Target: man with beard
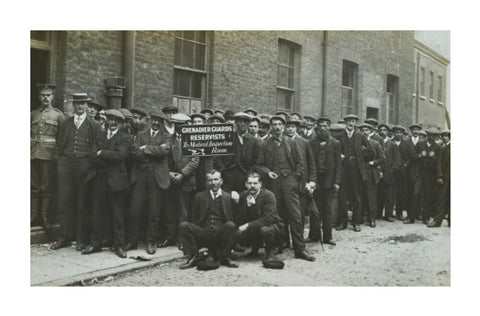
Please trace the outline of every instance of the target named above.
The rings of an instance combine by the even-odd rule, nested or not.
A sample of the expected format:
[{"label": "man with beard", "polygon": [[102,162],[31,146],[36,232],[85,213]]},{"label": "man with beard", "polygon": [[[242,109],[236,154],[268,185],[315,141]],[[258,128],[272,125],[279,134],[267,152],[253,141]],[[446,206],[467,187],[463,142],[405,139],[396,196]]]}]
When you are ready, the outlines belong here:
[{"label": "man with beard", "polygon": [[261,144],[257,161],[258,170],[263,174],[268,181],[267,188],[272,191],[277,199],[278,213],[285,223],[291,227],[292,241],[295,254],[295,258],[311,261],[316,259],[305,251],[305,244],[298,192],[299,184],[304,172],[304,163],[302,159],[300,151],[296,142],[283,135],[286,122],[285,118],[279,115],[271,116],[270,122],[272,127],[272,137]]},{"label": "man with beard", "polygon": [[140,216],[145,205],[148,213],[148,219],[146,235],[147,243],[147,254],[154,254],[160,238],[159,233],[160,210],[162,205],[166,200],[166,190],[170,185],[170,181],[167,156],[171,149],[171,136],[167,133],[163,127],[163,122],[167,119],[164,113],[159,111],[154,111],[150,113],[151,121],[151,125],[150,129],[140,132],[134,142],[132,154],[134,158],[134,164],[131,172],[132,196],[130,208],[130,216],[129,243],[129,249],[136,249],[138,246],[138,235],[140,227]]},{"label": "man with beard", "polygon": [[97,149],[95,140],[97,129],[95,122],[86,115],[87,102],[92,99],[85,93],[75,93],[72,100],[74,111],[74,115],[65,120],[60,126],[54,153],[55,160],[57,161],[58,183],[58,204],[59,208],[60,232],[56,242],[51,245],[50,249],[56,250],[67,246],[72,239],[76,239],[77,243],[77,250],[82,250],[88,241],[88,237],[86,233],[88,229],[88,214],[85,207],[85,176],[90,166],[90,159],[96,155]]},{"label": "man with beard", "polygon": [[[317,129],[316,136],[309,141],[308,145],[312,152],[315,159],[316,171],[316,178],[317,186],[314,192],[314,197],[319,213],[310,214],[310,229],[309,236],[311,240],[316,241],[322,238],[324,243],[332,245],[336,245],[332,237],[332,232],[333,214],[335,207],[335,194],[339,191],[342,178],[342,167],[340,142],[334,138],[330,136],[329,130],[331,120],[325,117],[322,117],[317,120]],[[320,233],[320,227],[322,227],[323,233],[323,239]]]},{"label": "man with beard", "polygon": [[55,169],[54,158],[54,149],[59,128],[65,118],[62,112],[51,105],[54,97],[55,85],[49,84],[37,85],[40,102],[40,107],[31,112],[31,226],[42,226],[45,228],[49,228],[54,217],[53,197],[54,197],[56,178],[57,174]]},{"label": "man with beard", "polygon": [[234,241],[237,229],[233,221],[233,215],[231,201],[231,195],[221,189],[223,181],[219,171],[212,169],[207,172],[207,190],[197,193],[194,199],[192,213],[192,218],[191,222],[181,222],[179,228],[180,237],[183,242],[183,252],[187,256],[187,260],[184,264],[180,265],[180,269],[187,269],[196,266],[198,262],[198,250],[202,247],[207,247],[214,260],[227,267],[236,268],[239,266],[230,260],[230,256]]},{"label": "man with beard", "polygon": [[342,169],[343,174],[342,179],[342,186],[339,195],[339,212],[337,230],[342,230],[347,228],[348,212],[348,204],[352,209],[352,223],[354,232],[361,232],[360,225],[362,221],[361,206],[361,190],[367,178],[367,172],[366,161],[371,161],[375,154],[366,136],[355,130],[356,124],[358,120],[358,115],[350,114],[344,117],[346,128],[344,132],[339,135],[339,139],[342,149],[343,164]]},{"label": "man with beard", "polygon": [[[93,168],[90,169],[86,177],[86,182],[93,181],[92,193],[93,195],[93,204],[91,238],[89,246],[82,250],[82,254],[91,254],[101,251],[104,232],[112,235],[105,238],[113,238],[113,245],[115,253],[121,258],[126,258],[125,245],[125,230],[124,219],[126,210],[127,194],[129,187],[128,178],[126,170],[125,159],[127,157],[130,143],[129,138],[120,127],[125,118],[118,110],[110,109],[105,111],[107,119],[107,130],[103,132],[98,133],[96,140],[98,148],[96,155],[92,160]],[[105,218],[110,220],[109,226],[113,229],[110,231],[104,231]],[[109,216],[104,216],[106,212]]]}]

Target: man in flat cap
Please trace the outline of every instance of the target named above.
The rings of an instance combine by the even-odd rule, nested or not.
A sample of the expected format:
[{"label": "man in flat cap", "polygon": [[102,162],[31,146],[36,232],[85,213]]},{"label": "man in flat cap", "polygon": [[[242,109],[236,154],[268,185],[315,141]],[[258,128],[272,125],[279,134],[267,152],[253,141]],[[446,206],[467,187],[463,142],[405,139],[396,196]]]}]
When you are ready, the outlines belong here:
[{"label": "man in flat cap", "polygon": [[352,218],[353,231],[358,232],[361,230],[359,225],[362,221],[361,207],[362,203],[361,194],[361,187],[365,184],[367,177],[367,162],[375,158],[375,153],[370,143],[365,135],[355,130],[358,119],[358,115],[350,114],[344,117],[346,128],[344,132],[339,135],[339,139],[342,149],[343,164],[342,169],[343,173],[342,180],[342,186],[339,193],[339,206],[337,230],[347,229],[348,211],[347,200],[353,211]]},{"label": "man in flat cap", "polygon": [[253,137],[258,139],[259,137],[258,133],[261,120],[258,116],[252,116],[248,126],[248,133]]},{"label": "man in flat cap", "polygon": [[271,137],[270,130],[270,124],[269,119],[262,118],[260,121],[258,131],[258,137],[260,141],[264,141]]},{"label": "man in flat cap", "polygon": [[199,112],[203,114],[204,114],[207,120],[208,120],[209,117],[213,115],[214,115],[214,114],[213,110],[209,108],[204,108],[206,109],[203,109]]},{"label": "man in flat cap", "polygon": [[[308,144],[315,158],[317,186],[313,194],[318,210],[318,214],[310,213],[310,229],[309,236],[312,241],[316,241],[323,239],[323,243],[333,245],[337,244],[333,241],[332,234],[332,227],[335,207],[335,196],[340,188],[342,177],[342,172],[341,149],[340,142],[331,136],[329,132],[330,124],[330,118],[322,117],[317,120],[317,129],[316,136],[309,141]],[[323,238],[320,229],[322,226],[323,234]]]},{"label": "man in flat cap", "polygon": [[364,133],[371,145],[375,153],[374,158],[366,162],[367,176],[366,182],[362,189],[362,213],[364,217],[364,221],[372,228],[376,227],[377,211],[377,186],[383,174],[383,170],[385,162],[385,153],[380,143],[374,139],[373,126],[367,123],[363,123],[357,127]]},{"label": "man in flat cap", "polygon": [[407,166],[407,195],[409,199],[409,202],[407,206],[407,211],[408,217],[404,221],[405,224],[414,223],[416,218],[420,215],[421,206],[422,176],[421,178],[422,159],[421,149],[425,143],[420,140],[418,133],[423,128],[418,124],[412,124],[409,128],[411,132],[412,136],[408,138],[406,142],[409,148],[410,155],[410,159]]},{"label": "man in flat cap", "polygon": [[190,117],[193,125],[201,125],[206,123],[207,119],[205,115],[201,113],[193,113]]},{"label": "man in flat cap", "polygon": [[138,238],[140,226],[140,217],[142,211],[146,205],[148,216],[148,220],[146,232],[147,246],[147,254],[155,254],[157,245],[160,240],[159,232],[160,220],[160,211],[162,207],[166,202],[166,191],[170,185],[170,180],[167,156],[171,150],[171,138],[170,134],[166,132],[163,123],[167,118],[163,112],[159,111],[154,111],[150,113],[151,121],[150,129],[140,132],[135,139],[132,152],[134,159],[134,164],[131,172],[132,196],[130,208],[130,224],[128,241],[130,250],[138,248]]},{"label": "man in flat cap", "polygon": [[437,208],[433,218],[427,225],[429,227],[440,227],[445,216],[447,216],[448,224],[449,228],[451,224],[450,201],[450,130],[445,130],[441,132],[441,136],[443,141],[443,148],[441,154],[439,158],[439,169],[441,174],[437,180],[437,190],[436,195],[437,199],[436,208]]},{"label": "man in flat cap", "polygon": [[55,85],[51,84],[37,84],[40,107],[31,112],[31,226],[42,226],[46,228],[50,227],[55,214],[53,200],[57,175],[54,162],[54,148],[59,127],[65,118],[62,112],[51,105],[54,97]]},{"label": "man in flat cap", "polygon": [[278,213],[285,223],[291,227],[292,241],[295,254],[295,258],[311,261],[316,259],[305,251],[305,242],[303,234],[304,229],[302,223],[298,190],[300,182],[304,172],[304,163],[299,149],[297,143],[284,135],[286,119],[279,115],[271,116],[270,122],[272,127],[272,137],[261,144],[257,160],[257,168],[268,181],[266,185],[268,189],[274,193],[277,199]]},{"label": "man in flat cap", "polygon": [[[96,154],[92,161],[93,168],[88,171],[86,178],[86,182],[93,181],[92,191],[93,197],[93,205],[91,234],[90,245],[82,250],[82,254],[91,254],[101,251],[103,238],[110,239],[112,236],[103,236],[105,232],[113,235],[113,248],[116,254],[121,258],[126,258],[125,245],[125,225],[124,220],[126,213],[126,209],[129,184],[125,161],[129,151],[130,141],[127,134],[122,130],[121,126],[125,119],[123,115],[120,111],[113,109],[109,109],[104,112],[108,120],[106,121],[107,130],[96,134],[97,150]],[[104,230],[104,221],[105,217],[110,219],[111,232]]]},{"label": "man in flat cap", "polygon": [[[381,144],[386,156],[385,165],[382,172],[382,176],[379,181],[377,188],[377,219],[381,219],[390,220],[390,216],[383,216],[383,214],[387,198],[390,204],[390,197],[386,198],[386,188],[390,185],[385,183],[385,179],[387,176],[391,186],[393,180],[392,176],[391,169],[387,170],[389,168],[387,162],[391,162],[392,158],[388,155],[392,152],[387,149],[387,146],[392,146],[392,142],[388,143],[388,142],[393,136],[391,129],[393,127],[386,124],[380,124],[377,126],[378,134],[377,133],[379,143]],[[390,138],[388,134],[392,134],[392,137]],[[388,176],[386,175],[388,172]]]},{"label": "man in flat cap", "polygon": [[215,115],[211,115],[208,119],[208,123],[211,124],[220,124],[225,122],[225,120],[223,116],[218,114],[213,114]]},{"label": "man in flat cap", "polygon": [[309,140],[314,138],[315,136],[314,127],[315,129],[316,119],[312,116],[306,115],[302,118],[305,120],[306,120],[306,126],[303,137],[304,137]]},{"label": "man in flat cap", "polygon": [[91,165],[90,159],[96,156],[97,150],[96,137],[97,127],[94,121],[86,115],[86,111],[87,103],[92,99],[85,93],[75,93],[72,100],[74,111],[74,115],[65,120],[60,126],[55,147],[54,157],[57,162],[58,182],[58,210],[60,222],[60,231],[56,242],[51,245],[50,249],[55,250],[68,246],[70,241],[76,239],[77,243],[77,250],[82,250],[88,242],[87,229],[88,231],[88,213],[85,207],[85,176]]},{"label": "man in flat cap", "polygon": [[[393,127],[394,135],[393,145],[394,143],[392,168],[393,174],[393,191],[395,194],[393,197],[395,201],[396,219],[403,221],[403,211],[408,209],[408,204],[407,186],[408,178],[408,173],[407,169],[411,157],[410,148],[404,137],[405,129],[403,126],[397,125]],[[387,216],[387,209],[386,214]]]},{"label": "man in flat cap", "polygon": [[248,108],[243,111],[243,112],[253,117],[253,116],[257,116],[258,112],[254,109],[251,107]]},{"label": "man in flat cap", "polygon": [[88,100],[86,112],[88,117],[89,116],[92,119],[97,120],[98,116],[97,115],[99,111],[104,110],[105,110],[105,106],[93,101],[94,100],[90,100],[89,102]]},{"label": "man in flat cap", "polygon": [[143,110],[139,108],[131,108],[130,111],[132,113],[134,126],[134,132],[135,130],[134,136],[136,136],[137,135],[139,131],[143,131],[147,126],[148,122],[148,117],[147,113]]}]

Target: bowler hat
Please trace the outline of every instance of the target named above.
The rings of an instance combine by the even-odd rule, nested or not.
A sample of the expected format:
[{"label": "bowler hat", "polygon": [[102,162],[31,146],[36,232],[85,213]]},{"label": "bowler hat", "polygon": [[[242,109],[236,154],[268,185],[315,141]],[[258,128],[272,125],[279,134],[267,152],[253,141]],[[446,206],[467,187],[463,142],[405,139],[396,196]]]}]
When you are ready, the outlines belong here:
[{"label": "bowler hat", "polygon": [[130,111],[132,114],[136,113],[143,117],[146,117],[147,115],[147,113],[141,109],[137,108],[132,108],[131,110],[130,108]]},{"label": "bowler hat", "polygon": [[223,116],[224,116],[224,118],[228,120],[228,119],[232,119],[233,118],[234,112],[231,110],[226,110]]},{"label": "bowler hat", "polygon": [[105,110],[105,116],[108,117],[113,117],[118,119],[122,121],[126,120],[125,119],[125,117],[119,110],[115,109],[109,109]]},{"label": "bowler hat", "polygon": [[286,121],[284,117],[280,115],[273,115],[269,120],[270,124],[272,124],[272,121],[275,120],[280,120],[284,123],[282,124],[286,124]]},{"label": "bowler hat", "polygon": [[95,107],[98,110],[96,111],[100,111],[106,108],[106,107],[98,103],[92,101],[88,101],[88,105]]},{"label": "bowler hat", "polygon": [[345,116],[344,116],[343,120],[346,121],[352,119],[354,119],[358,121],[359,119],[359,117],[357,115],[353,114],[349,114]]},{"label": "bowler hat", "polygon": [[271,259],[273,260],[263,261],[262,262],[263,266],[268,269],[283,269],[285,265],[284,262],[278,259]]},{"label": "bowler hat", "polygon": [[233,115],[233,119],[237,120],[238,119],[242,119],[250,121],[251,120],[251,116],[249,114],[242,112],[238,112]]},{"label": "bowler hat", "polygon": [[87,102],[92,100],[92,98],[86,93],[74,93],[73,95],[72,93],[72,97],[71,101],[76,102]]}]

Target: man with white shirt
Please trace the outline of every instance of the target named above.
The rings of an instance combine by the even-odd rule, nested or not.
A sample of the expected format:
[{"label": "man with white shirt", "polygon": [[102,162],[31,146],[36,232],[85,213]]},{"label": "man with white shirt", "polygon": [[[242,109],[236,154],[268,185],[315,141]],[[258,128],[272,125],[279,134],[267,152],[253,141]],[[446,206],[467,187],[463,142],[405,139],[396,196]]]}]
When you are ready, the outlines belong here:
[{"label": "man with white shirt", "polygon": [[236,268],[239,266],[230,260],[231,251],[234,244],[237,228],[233,221],[232,200],[231,195],[221,189],[223,181],[221,173],[213,169],[207,172],[207,190],[197,193],[194,199],[192,211],[192,219],[189,223],[185,221],[180,223],[179,230],[180,237],[183,242],[183,250],[188,259],[184,264],[180,265],[180,269],[187,269],[196,266],[198,262],[198,250],[202,247],[208,247],[209,251],[215,261],[219,261],[220,265],[232,268]]},{"label": "man with white shirt", "polygon": [[311,139],[315,137],[316,136],[314,132],[314,130],[316,122],[316,118],[306,115],[302,118],[306,121],[306,127],[303,134],[303,137],[307,139]]},{"label": "man with white shirt", "polygon": [[60,126],[54,153],[54,158],[57,162],[58,178],[58,205],[59,219],[61,228],[56,242],[51,245],[50,249],[55,250],[68,246],[71,240],[76,239],[77,243],[77,250],[82,250],[88,242],[88,236],[86,236],[87,226],[87,217],[84,198],[85,194],[85,176],[90,166],[90,158],[95,156],[97,147],[95,142],[96,132],[96,125],[94,121],[86,115],[87,102],[92,99],[85,93],[75,93],[72,100],[74,111],[74,115],[65,120]]},{"label": "man with white shirt", "polygon": [[406,142],[408,146],[410,158],[407,167],[407,196],[409,199],[407,206],[407,210],[408,218],[404,220],[404,224],[409,224],[414,223],[416,218],[420,214],[421,204],[422,176],[421,178],[422,160],[422,155],[421,150],[423,142],[420,139],[418,134],[422,127],[418,124],[413,124],[409,127],[412,135],[407,138]]}]

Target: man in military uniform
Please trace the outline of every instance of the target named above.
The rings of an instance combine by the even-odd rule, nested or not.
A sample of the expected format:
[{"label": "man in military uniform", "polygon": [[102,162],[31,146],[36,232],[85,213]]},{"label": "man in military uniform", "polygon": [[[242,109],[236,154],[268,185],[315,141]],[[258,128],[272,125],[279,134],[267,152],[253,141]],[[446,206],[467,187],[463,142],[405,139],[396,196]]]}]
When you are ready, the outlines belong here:
[{"label": "man in military uniform", "polygon": [[54,95],[55,85],[46,84],[44,85],[38,85],[40,103],[40,107],[31,112],[31,226],[39,226],[47,227],[51,224],[53,200],[56,178],[56,174],[55,165],[53,159],[54,148],[60,123],[64,120],[64,116],[62,112],[52,106],[52,102]]}]

